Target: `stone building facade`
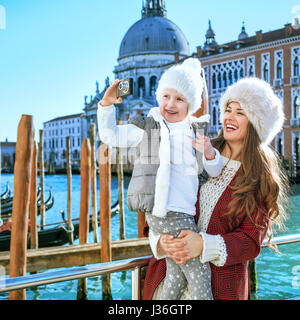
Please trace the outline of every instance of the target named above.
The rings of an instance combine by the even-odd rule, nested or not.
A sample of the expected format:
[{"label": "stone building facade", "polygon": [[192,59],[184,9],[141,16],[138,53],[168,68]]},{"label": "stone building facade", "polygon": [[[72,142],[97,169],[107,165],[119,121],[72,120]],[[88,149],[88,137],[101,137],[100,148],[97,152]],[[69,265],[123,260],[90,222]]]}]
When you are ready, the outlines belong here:
[{"label": "stone building facade", "polygon": [[84,136],[84,132],[86,132],[86,120],[83,113],[69,115],[56,118],[43,123],[43,132],[44,154],[45,168],[50,172],[53,168],[57,173],[61,170],[64,172],[66,168],[66,157],[67,153],[66,138],[70,136],[71,154],[71,161],[72,169],[80,169],[80,162],[81,142]]},{"label": "stone building facade", "polygon": [[219,120],[219,104],[220,98],[226,87],[241,78],[255,76],[261,78],[270,83],[276,93],[283,103],[286,118],[283,131],[277,135],[273,143],[274,148],[286,160],[291,174],[296,175],[300,168],[300,71],[299,67],[300,59],[300,26],[297,20],[292,24],[286,24],[283,28],[265,33],[258,30],[254,36],[248,36],[244,25],[236,40],[229,43],[222,44],[218,44],[215,39],[215,35],[209,22],[209,28],[206,34],[206,40],[204,46],[197,46],[197,52],[192,55],[198,57],[205,71],[209,95],[211,120],[210,131],[210,136],[215,136],[221,127]]}]

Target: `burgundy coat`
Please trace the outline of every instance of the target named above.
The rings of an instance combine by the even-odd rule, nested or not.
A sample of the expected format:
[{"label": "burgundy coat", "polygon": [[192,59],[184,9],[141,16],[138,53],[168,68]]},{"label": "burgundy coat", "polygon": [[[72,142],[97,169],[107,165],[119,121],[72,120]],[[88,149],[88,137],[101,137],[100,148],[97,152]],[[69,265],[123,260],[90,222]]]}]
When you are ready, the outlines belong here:
[{"label": "burgundy coat", "polygon": [[[212,277],[211,282],[214,300],[246,300],[250,299],[250,290],[248,268],[248,261],[254,258],[260,253],[261,245],[266,234],[267,230],[267,223],[260,222],[259,224],[265,226],[263,228],[255,225],[249,218],[245,216],[236,228],[232,230],[223,214],[232,196],[232,192],[231,188],[227,187],[219,199],[212,213],[206,233],[213,235],[221,234],[225,242],[227,253],[227,258],[224,266],[218,267],[210,263]],[[151,300],[156,288],[165,277],[166,269],[165,259],[156,260],[153,256],[149,263],[145,281],[143,299],[146,300]],[[199,217],[199,201],[197,201],[196,208],[196,222]],[[232,185],[235,179],[229,184]],[[145,232],[148,230],[145,227]]]}]

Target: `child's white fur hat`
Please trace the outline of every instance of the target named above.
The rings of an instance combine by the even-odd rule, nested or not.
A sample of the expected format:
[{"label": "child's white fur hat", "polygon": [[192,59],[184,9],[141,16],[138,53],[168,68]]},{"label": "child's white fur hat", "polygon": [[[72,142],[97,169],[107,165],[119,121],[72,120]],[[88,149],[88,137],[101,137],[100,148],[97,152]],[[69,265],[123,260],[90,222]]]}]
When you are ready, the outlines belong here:
[{"label": "child's white fur hat", "polygon": [[256,130],[262,142],[269,144],[281,130],[285,119],[284,115],[282,102],[277,96],[269,84],[263,80],[253,77],[249,78],[244,78],[227,88],[224,94],[221,98],[220,105],[221,117],[221,121],[223,121],[224,111],[227,105],[231,102],[238,102],[243,110],[244,110],[249,120]]},{"label": "child's white fur hat", "polygon": [[182,64],[178,64],[166,70],[159,81],[156,93],[157,100],[159,101],[163,94],[164,89],[172,89],[176,90],[186,98],[189,105],[189,115],[201,108],[203,87],[203,79],[201,75],[202,71],[201,64],[199,60],[194,58],[187,58]]}]

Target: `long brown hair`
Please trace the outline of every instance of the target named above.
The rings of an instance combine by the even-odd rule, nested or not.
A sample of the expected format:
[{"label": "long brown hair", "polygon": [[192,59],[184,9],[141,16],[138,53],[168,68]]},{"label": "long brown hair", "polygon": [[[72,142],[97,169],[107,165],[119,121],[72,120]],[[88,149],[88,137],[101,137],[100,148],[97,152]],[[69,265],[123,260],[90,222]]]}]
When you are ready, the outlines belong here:
[{"label": "long brown hair", "polygon": [[[273,234],[272,226],[274,222],[278,227],[283,227],[287,216],[287,209],[289,185],[288,179],[278,155],[272,148],[261,142],[257,133],[252,124],[249,122],[247,131],[243,146],[240,155],[241,166],[237,174],[235,182],[232,187],[232,198],[225,213],[231,227],[234,228],[245,215],[249,217],[257,226],[263,227],[268,225],[269,243]],[[226,141],[224,138],[222,129],[218,136],[212,140],[213,146],[222,152],[226,145]]]}]

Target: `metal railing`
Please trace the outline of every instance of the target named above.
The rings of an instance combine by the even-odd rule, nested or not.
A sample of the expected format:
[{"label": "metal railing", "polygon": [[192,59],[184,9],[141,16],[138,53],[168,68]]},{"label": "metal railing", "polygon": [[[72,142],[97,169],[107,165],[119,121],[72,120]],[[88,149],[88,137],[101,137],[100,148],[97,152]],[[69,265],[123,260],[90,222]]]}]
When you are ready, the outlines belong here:
[{"label": "metal railing", "polygon": [[[144,257],[121,260],[90,266],[85,266],[74,268],[66,268],[62,270],[47,272],[20,277],[0,279],[0,292],[5,292],[22,289],[43,285],[89,277],[103,275],[109,273],[131,270],[132,274],[132,300],[141,300],[141,268],[147,265],[151,256],[144,256]],[[296,234],[292,235],[287,235],[274,237],[270,243],[278,245],[300,242],[300,234]],[[267,247],[267,239],[264,239],[262,246]]]},{"label": "metal railing", "polygon": [[90,266],[84,266],[75,268],[59,270],[37,274],[12,278],[0,279],[0,292],[4,292],[22,289],[60,282],[102,275],[109,273],[125,271],[126,270],[132,270],[132,300],[141,300],[141,268],[147,265],[151,256],[146,256],[144,257],[121,260]]}]

